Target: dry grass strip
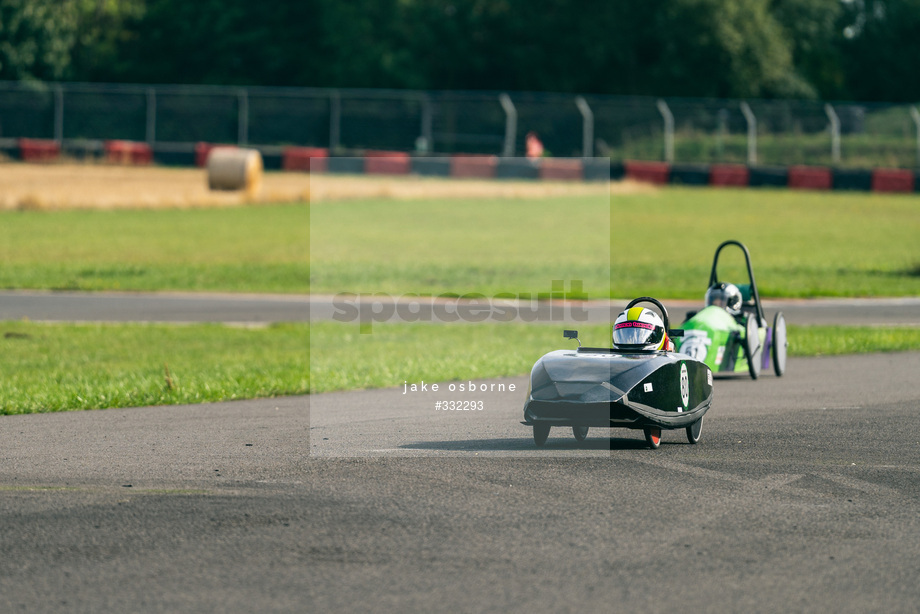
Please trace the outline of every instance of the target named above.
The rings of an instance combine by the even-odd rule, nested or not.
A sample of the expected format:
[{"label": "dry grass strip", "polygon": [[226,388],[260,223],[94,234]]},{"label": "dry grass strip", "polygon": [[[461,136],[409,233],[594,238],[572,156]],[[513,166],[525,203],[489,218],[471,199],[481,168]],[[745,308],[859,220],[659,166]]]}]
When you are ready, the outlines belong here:
[{"label": "dry grass strip", "polygon": [[[0,209],[17,210],[152,208],[178,208],[232,206],[255,202],[316,202],[363,198],[423,199],[434,198],[535,198],[557,196],[602,195],[608,187],[602,183],[556,182],[489,180],[470,180],[424,177],[355,176],[274,172],[266,173],[260,193],[250,197],[241,192],[213,191],[208,189],[206,171],[198,168],[134,167],[97,164],[27,164],[10,162],[0,164]],[[655,191],[655,187],[630,181],[610,183],[611,195]]]}]

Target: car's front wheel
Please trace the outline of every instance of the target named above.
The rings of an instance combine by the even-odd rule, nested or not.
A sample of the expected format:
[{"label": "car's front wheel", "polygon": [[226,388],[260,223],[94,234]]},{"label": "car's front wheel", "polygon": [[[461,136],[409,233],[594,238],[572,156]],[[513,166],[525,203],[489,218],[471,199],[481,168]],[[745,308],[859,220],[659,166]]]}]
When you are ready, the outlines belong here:
[{"label": "car's front wheel", "polygon": [[686,428],[686,432],[689,443],[694,444],[698,443],[701,435],[701,431],[703,420],[703,416],[700,419],[692,424]]},{"label": "car's front wheel", "polygon": [[782,312],[778,312],[774,317],[773,334],[772,359],[776,376],[782,376],[786,368],[787,342],[785,318]]},{"label": "car's front wheel", "polygon": [[748,363],[749,376],[753,379],[757,379],[761,370],[762,350],[759,337],[759,330],[756,316],[749,314],[746,320],[745,353],[745,357]]},{"label": "car's front wheel", "polygon": [[550,432],[551,426],[544,423],[535,423],[533,426],[533,436],[535,445],[541,447],[546,443]]}]

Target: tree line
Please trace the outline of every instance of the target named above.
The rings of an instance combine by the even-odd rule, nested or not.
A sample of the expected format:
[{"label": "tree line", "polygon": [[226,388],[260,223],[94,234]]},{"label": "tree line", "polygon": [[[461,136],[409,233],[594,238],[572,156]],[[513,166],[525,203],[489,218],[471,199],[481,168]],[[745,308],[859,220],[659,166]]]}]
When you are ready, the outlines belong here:
[{"label": "tree line", "polygon": [[914,102],[920,99],[920,82],[913,73],[920,60],[920,0],[279,0],[273,3],[241,0],[0,0],[0,80],[23,80],[373,88],[536,91],[723,98],[748,97]]}]

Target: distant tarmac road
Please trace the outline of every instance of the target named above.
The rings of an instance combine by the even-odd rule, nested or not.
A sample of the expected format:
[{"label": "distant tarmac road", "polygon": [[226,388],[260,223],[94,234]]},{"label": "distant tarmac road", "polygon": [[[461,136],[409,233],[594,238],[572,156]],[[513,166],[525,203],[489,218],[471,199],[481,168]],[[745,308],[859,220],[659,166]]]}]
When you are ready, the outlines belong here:
[{"label": "distant tarmac road", "polygon": [[[298,295],[248,295],[193,293],[90,293],[62,291],[0,291],[0,320],[139,322],[223,322],[245,324],[331,320],[337,314],[342,318],[361,311],[376,322],[388,315],[394,320],[399,318],[396,301],[381,304],[380,299],[359,301],[356,296]],[[903,298],[764,300],[766,317],[771,322],[775,311],[782,311],[789,324],[920,325],[920,297]],[[595,323],[610,322],[625,305],[626,300],[562,303],[506,303],[505,315],[510,312],[536,322],[576,324],[580,321]],[[454,314],[458,306],[458,300],[417,298],[409,306],[405,300],[400,304],[421,320],[438,321],[440,314]],[[685,311],[700,308],[703,301],[664,301],[675,321],[682,321]]]}]

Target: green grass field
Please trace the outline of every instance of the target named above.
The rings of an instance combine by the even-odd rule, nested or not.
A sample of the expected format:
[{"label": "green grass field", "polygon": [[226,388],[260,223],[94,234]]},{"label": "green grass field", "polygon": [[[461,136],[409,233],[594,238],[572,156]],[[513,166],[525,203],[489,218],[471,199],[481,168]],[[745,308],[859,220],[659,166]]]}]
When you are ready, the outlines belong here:
[{"label": "green grass field", "polygon": [[306,393],[309,389],[309,328],[305,325],[276,325],[261,329],[233,328],[217,324],[187,325],[101,324],[40,324],[25,322],[1,322],[0,330],[0,413],[4,414],[204,402]]},{"label": "green grass field", "polygon": [[[603,197],[483,200],[355,200],[317,204],[186,210],[0,212],[0,287],[99,290],[145,290],[315,293],[357,292],[485,294],[549,292],[553,279],[582,280],[589,295],[623,298],[647,294],[668,298],[700,298],[704,293],[714,248],[725,238],[741,239],[750,248],[762,297],[858,296],[920,296],[920,200],[917,196],[751,189],[666,188],[657,192]],[[726,269],[722,277],[737,279],[741,271]]]},{"label": "green grass field", "polygon": [[[561,327],[519,324],[462,324],[458,325],[378,324],[372,334],[360,335],[357,325],[327,322],[312,325],[294,324],[245,329],[213,324],[178,326],[130,324],[74,325],[0,321],[0,415],[114,407],[194,403],[366,388],[395,387],[407,382],[464,380],[526,374],[542,353],[575,345],[561,337]],[[916,349],[920,344],[919,328],[789,327],[790,355],[805,356]],[[609,341],[609,325],[582,327],[579,334],[586,345],[606,345]]]},{"label": "green grass field", "polygon": [[[859,296],[920,295],[920,201],[917,197],[763,190],[729,190],[669,188],[656,193],[614,196],[609,206],[605,198],[551,199],[536,201],[404,202],[359,201],[315,206],[311,213],[313,291],[452,293],[479,292],[486,294],[548,291],[552,279],[583,280],[588,294],[624,298],[643,295],[677,298],[700,298],[705,291],[714,249],[723,239],[739,239],[749,247],[762,297]],[[745,280],[739,253],[726,252],[721,277]]]},{"label": "green grass field", "polygon": [[308,292],[309,209],[301,204],[234,208],[177,210],[50,211],[0,212],[0,287],[87,290],[128,290],[151,291],[173,290],[304,293]]}]

